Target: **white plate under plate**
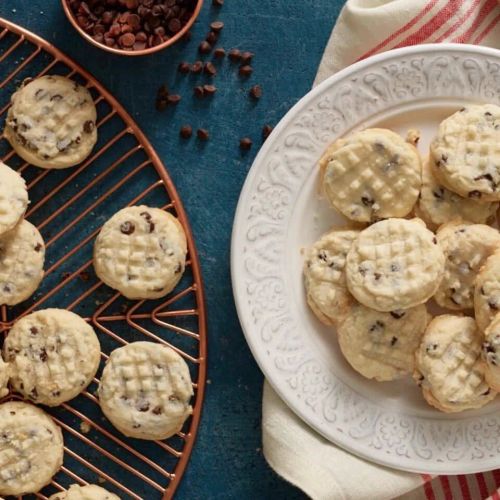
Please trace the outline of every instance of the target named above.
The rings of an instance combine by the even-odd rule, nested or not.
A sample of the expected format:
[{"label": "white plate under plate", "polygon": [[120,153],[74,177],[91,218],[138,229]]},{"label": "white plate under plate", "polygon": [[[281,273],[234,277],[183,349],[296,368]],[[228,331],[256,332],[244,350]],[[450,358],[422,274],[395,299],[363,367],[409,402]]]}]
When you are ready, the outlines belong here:
[{"label": "white plate under plate", "polygon": [[253,354],[270,383],[292,410],[327,439],[364,458],[391,467],[415,472],[460,474],[494,469],[500,466],[500,397],[482,409],[454,415],[443,414],[429,407],[410,378],[395,382],[379,383],[365,379],[353,371],[341,355],[334,332],[320,324],[308,310],[303,289],[301,248],[310,244],[327,229],[345,221],[317,195],[317,160],[329,143],[354,129],[376,126],[389,127],[403,134],[410,128],[419,128],[423,135],[418,147],[424,155],[439,121],[468,102],[500,102],[500,51],[476,46],[441,44],[410,47],[388,52],[355,64],[333,76],[310,92],[289,111],[267,140],[254,162],[241,194],[234,222],[231,255],[233,290],[242,327]]}]

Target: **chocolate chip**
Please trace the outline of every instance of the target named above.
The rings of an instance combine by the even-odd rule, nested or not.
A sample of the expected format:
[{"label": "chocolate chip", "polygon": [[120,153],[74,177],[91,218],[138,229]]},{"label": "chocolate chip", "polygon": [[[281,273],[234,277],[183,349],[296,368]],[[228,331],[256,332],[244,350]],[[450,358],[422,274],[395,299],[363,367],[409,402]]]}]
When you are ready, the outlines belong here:
[{"label": "chocolate chip", "polygon": [[241,58],[241,51],[238,49],[235,48],[230,50],[228,56],[231,62],[239,62]]},{"label": "chocolate chip", "polygon": [[44,362],[48,359],[48,356],[46,351],[45,348],[42,347],[40,351],[40,355],[39,356],[41,361]]},{"label": "chocolate chip", "polygon": [[216,32],[220,32],[223,29],[224,25],[224,23],[220,21],[215,21],[210,24],[211,31],[212,30]]},{"label": "chocolate chip", "polygon": [[212,45],[208,42],[206,40],[201,42],[198,48],[199,53],[202,54],[206,54],[210,53],[212,49]]},{"label": "chocolate chip", "polygon": [[482,194],[481,192],[477,190],[473,190],[468,193],[468,197],[471,198],[481,198]]},{"label": "chocolate chip", "polygon": [[59,94],[54,94],[50,99],[50,101],[61,101],[63,98],[63,96]]},{"label": "chocolate chip", "polygon": [[487,111],[486,113],[485,111],[484,115],[487,117],[491,117],[492,115],[492,113]]},{"label": "chocolate chip", "polygon": [[178,66],[178,71],[181,73],[186,74],[190,72],[190,64],[186,62],[181,62]]},{"label": "chocolate chip", "polygon": [[254,85],[254,86],[250,88],[249,94],[252,98],[257,100],[261,98],[262,96],[262,89],[260,85]]},{"label": "chocolate chip", "polygon": [[361,266],[358,267],[358,272],[364,277],[366,275],[367,271],[367,269]]},{"label": "chocolate chip", "polygon": [[30,329],[30,333],[33,335],[37,335],[39,332],[38,328],[36,327],[31,327]]},{"label": "chocolate chip", "polygon": [[370,197],[366,196],[362,196],[361,199],[362,202],[364,206],[371,206],[376,202]]},{"label": "chocolate chip", "polygon": [[437,238],[435,237],[434,236],[432,240],[434,244],[437,244]]},{"label": "chocolate chip", "polygon": [[38,252],[42,249],[42,245],[41,243],[37,243],[34,248],[35,251]]},{"label": "chocolate chip", "polygon": [[443,188],[441,187],[438,188],[432,192],[433,196],[438,199],[443,199],[445,193]]},{"label": "chocolate chip", "polygon": [[383,276],[379,273],[375,272],[374,275],[375,280],[377,281]]},{"label": "chocolate chip", "polygon": [[253,70],[252,66],[248,65],[244,65],[239,68],[239,75],[242,76],[247,77],[251,75],[253,71]]},{"label": "chocolate chip", "polygon": [[152,411],[153,414],[158,415],[162,414],[163,411],[161,407],[160,406],[156,406],[158,407],[155,407]]},{"label": "chocolate chip", "polygon": [[192,127],[189,125],[185,125],[181,127],[180,132],[180,136],[185,139],[187,139],[191,137],[192,135]]},{"label": "chocolate chip", "polygon": [[392,347],[393,346],[396,344],[396,343],[398,339],[396,338],[398,337],[393,336],[390,343]]},{"label": "chocolate chip", "polygon": [[220,47],[218,48],[216,48],[213,53],[215,58],[220,59],[224,58],[226,54],[224,48]]},{"label": "chocolate chip", "polygon": [[390,267],[390,268],[392,272],[396,272],[400,271],[400,266],[396,263],[392,263]]},{"label": "chocolate chip", "polygon": [[195,74],[200,74],[203,68],[203,63],[200,61],[195,61],[191,66],[191,72]]},{"label": "chocolate chip", "polygon": [[144,218],[148,221],[150,221],[152,217],[150,213],[146,211],[140,213],[140,216]]},{"label": "chocolate chip", "polygon": [[385,325],[384,323],[379,320],[376,320],[375,323],[370,326],[369,331],[370,332],[380,331],[384,329]]},{"label": "chocolate chip", "polygon": [[141,401],[143,402],[138,403],[136,407],[138,411],[143,412],[145,412],[149,410],[150,406],[149,402],[145,401]]},{"label": "chocolate chip", "polygon": [[84,123],[83,130],[84,132],[89,134],[94,130],[95,126],[94,122],[90,120],[89,120]]},{"label": "chocolate chip", "polygon": [[217,74],[217,70],[212,62],[206,62],[204,66],[204,73],[210,75],[210,76],[214,76]]},{"label": "chocolate chip", "polygon": [[498,305],[494,299],[490,298],[487,302],[490,309],[494,310],[498,310],[499,309]]},{"label": "chocolate chip", "polygon": [[396,311],[391,311],[390,314],[393,318],[398,319],[400,319],[405,316],[406,312],[404,311],[398,310],[394,310]]},{"label": "chocolate chip", "polygon": [[484,393],[481,394],[484,396],[485,396],[489,395],[491,390],[490,389],[489,387]]},{"label": "chocolate chip", "polygon": [[151,221],[149,221],[149,233],[152,233],[153,232],[155,228],[155,224]]},{"label": "chocolate chip", "polygon": [[36,387],[32,389],[29,395],[29,397],[36,400],[38,397],[38,393]]},{"label": "chocolate chip", "polygon": [[247,137],[243,137],[245,138],[240,139],[240,144],[239,146],[241,150],[250,150],[253,144],[251,139]]},{"label": "chocolate chip", "polygon": [[263,126],[262,131],[262,140],[264,141],[268,138],[271,133],[273,129],[273,127],[267,124]]},{"label": "chocolate chip", "polygon": [[128,221],[126,221],[120,225],[120,231],[124,234],[128,235],[132,234],[135,230],[135,226],[132,222]]},{"label": "chocolate chip", "polygon": [[197,138],[204,141],[209,139],[209,134],[208,130],[201,128],[197,130]]}]

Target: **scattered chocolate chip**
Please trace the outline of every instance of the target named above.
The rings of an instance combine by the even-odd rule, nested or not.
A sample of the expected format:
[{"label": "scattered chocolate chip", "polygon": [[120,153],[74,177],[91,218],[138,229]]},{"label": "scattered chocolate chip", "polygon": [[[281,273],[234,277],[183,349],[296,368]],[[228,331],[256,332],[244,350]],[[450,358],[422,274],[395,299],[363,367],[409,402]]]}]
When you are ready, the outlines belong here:
[{"label": "scattered chocolate chip", "polygon": [[211,30],[215,32],[219,32],[223,29],[224,25],[225,24],[221,21],[213,21],[210,25]]},{"label": "scattered chocolate chip", "polygon": [[359,266],[358,268],[358,272],[364,277],[366,275],[367,271],[363,266]]},{"label": "scattered chocolate chip", "polygon": [[398,339],[396,338],[398,337],[393,336],[391,340],[390,345],[393,346],[395,345]]},{"label": "scattered chocolate chip", "polygon": [[178,66],[178,71],[181,73],[186,74],[190,72],[190,64],[186,62],[181,62]]},{"label": "scattered chocolate chip", "polygon": [[203,86],[197,86],[193,88],[193,89],[195,96],[199,98],[203,98],[205,93]]},{"label": "scattered chocolate chip", "polygon": [[262,96],[262,89],[260,85],[254,85],[254,86],[250,88],[249,94],[252,98],[257,100],[261,98]]},{"label": "scattered chocolate chip", "polygon": [[375,280],[377,281],[383,276],[379,273],[375,272],[374,275]]},{"label": "scattered chocolate chip", "polygon": [[143,212],[141,212],[140,215],[142,217],[147,221],[150,221],[152,218],[151,214],[149,212],[145,211]]},{"label": "scattered chocolate chip", "polygon": [[204,141],[209,139],[209,134],[208,130],[202,128],[197,130],[197,138]]},{"label": "scattered chocolate chip", "polygon": [[187,139],[191,137],[192,135],[192,127],[189,125],[185,125],[181,127],[180,132],[180,136],[185,139]]},{"label": "scattered chocolate chip", "polygon": [[217,70],[212,62],[206,62],[204,66],[204,73],[210,75],[210,76],[214,76],[217,74]]},{"label": "scattered chocolate chip", "polygon": [[435,237],[433,237],[433,240],[432,240],[434,244],[437,244],[437,238]]},{"label": "scattered chocolate chip", "polygon": [[44,362],[48,359],[48,356],[46,351],[45,348],[42,347],[40,351],[40,355],[39,356],[41,361]]},{"label": "scattered chocolate chip", "polygon": [[182,271],[182,267],[181,264],[177,264],[174,270],[174,274],[178,274]]},{"label": "scattered chocolate chip", "polygon": [[492,115],[492,113],[487,111],[483,114],[487,117],[491,117]]},{"label": "scattered chocolate chip", "polygon": [[210,31],[207,36],[206,39],[206,40],[211,46],[215,45],[219,37],[218,33],[214,32],[215,31]]},{"label": "scattered chocolate chip", "polygon": [[149,221],[149,233],[150,233],[154,232],[155,226],[155,224],[151,221]]},{"label": "scattered chocolate chip", "polygon": [[153,414],[158,415],[162,414],[162,410],[163,411],[161,407],[160,406],[156,406],[158,407],[155,407],[152,411]]},{"label": "scattered chocolate chip", "polygon": [[253,70],[252,66],[248,65],[244,65],[239,68],[239,75],[242,76],[247,77],[251,75],[253,71]]},{"label": "scattered chocolate chip", "polygon": [[487,302],[490,309],[494,310],[498,310],[499,309],[498,305],[494,299],[490,298]]},{"label": "scattered chocolate chip", "polygon": [[31,327],[30,330],[31,335],[37,335],[39,332],[38,328],[36,327]]},{"label": "scattered chocolate chip", "polygon": [[213,53],[215,58],[220,59],[224,58],[226,54],[225,49],[221,47],[217,48],[216,48]]},{"label": "scattered chocolate chip", "polygon": [[235,48],[230,50],[228,56],[231,62],[239,62],[241,58],[241,51],[238,49]]},{"label": "scattered chocolate chip", "polygon": [[380,331],[384,329],[385,325],[384,323],[379,320],[376,320],[374,324],[373,323],[369,329],[369,333],[370,332]]},{"label": "scattered chocolate chip", "polygon": [[210,53],[212,49],[212,45],[208,42],[206,40],[201,42],[198,48],[199,53],[202,54],[206,54]]},{"label": "scattered chocolate chip", "polygon": [[195,61],[191,66],[191,72],[195,74],[200,74],[203,68],[203,63],[200,61]]},{"label": "scattered chocolate chip", "polygon": [[433,196],[438,199],[443,199],[445,193],[443,187],[440,187],[438,188],[432,192]]},{"label": "scattered chocolate chip", "polygon": [[149,411],[150,405],[147,401],[143,401],[139,403],[138,403],[136,407],[138,411],[143,412]]},{"label": "scattered chocolate chip", "polygon": [[490,389],[489,387],[482,395],[485,396],[489,395],[491,390]]},{"label": "scattered chocolate chip", "polygon": [[38,393],[36,387],[32,389],[30,393],[29,397],[33,399],[37,399],[38,397]]},{"label": "scattered chocolate chip", "polygon": [[247,137],[243,137],[245,138],[240,139],[240,144],[239,146],[241,150],[250,150],[252,145],[253,144],[251,139]]},{"label": "scattered chocolate chip", "polygon": [[128,235],[132,234],[135,230],[135,226],[132,222],[128,221],[126,221],[120,225],[120,231],[124,234]]},{"label": "scattered chocolate chip", "polygon": [[241,54],[240,62],[243,64],[249,64],[253,58],[254,56],[255,55],[251,52],[247,51],[243,52]]},{"label": "scattered chocolate chip", "polygon": [[271,133],[273,129],[273,127],[267,124],[263,126],[262,131],[262,140],[264,141],[268,138]]},{"label": "scattered chocolate chip", "polygon": [[37,243],[34,248],[35,251],[38,252],[42,249],[42,245],[41,243]]},{"label": "scattered chocolate chip", "polygon": [[167,100],[168,104],[176,106],[174,105],[176,105],[180,102],[181,98],[182,97],[178,94],[170,94],[167,98]]},{"label": "scattered chocolate chip", "polygon": [[207,95],[213,95],[217,90],[217,89],[214,85],[208,84],[204,84],[203,87],[204,93]]}]

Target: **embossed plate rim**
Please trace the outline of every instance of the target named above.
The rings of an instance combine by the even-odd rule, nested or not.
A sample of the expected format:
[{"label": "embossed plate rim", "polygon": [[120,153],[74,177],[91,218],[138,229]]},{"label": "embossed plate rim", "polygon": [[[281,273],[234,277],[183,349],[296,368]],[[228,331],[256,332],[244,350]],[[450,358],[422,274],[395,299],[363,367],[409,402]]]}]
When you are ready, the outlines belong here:
[{"label": "embossed plate rim", "polygon": [[[241,192],[234,219],[231,246],[231,270],[233,293],[240,322],[248,344],[254,357],[270,384],[287,405],[306,423],[327,439],[352,453],[370,461],[396,469],[414,472],[438,474],[460,474],[480,472],[493,469],[499,466],[498,459],[494,452],[498,453],[497,442],[493,454],[477,460],[467,459],[445,460],[438,458],[411,457],[400,455],[382,445],[379,449],[363,446],[354,438],[349,436],[349,423],[344,423],[343,432],[339,432],[333,425],[329,426],[323,414],[320,418],[305,401],[294,393],[266,354],[260,335],[256,330],[256,319],[252,318],[246,286],[249,273],[245,268],[244,256],[250,244],[246,239],[246,233],[251,225],[248,220],[251,198],[257,196],[256,188],[259,175],[265,176],[266,159],[279,148],[280,140],[284,142],[287,128],[296,123],[301,113],[320,97],[350,77],[359,77],[367,69],[398,61],[403,57],[433,57],[460,56],[484,59],[494,59],[497,66],[495,75],[500,81],[500,53],[497,49],[461,44],[428,44],[397,49],[380,54],[354,64],[338,72],[313,89],[295,104],[282,119],[259,152],[248,174]],[[462,415],[437,414],[435,419],[410,415],[395,409],[386,409],[379,407],[379,414],[373,424],[374,428],[383,417],[390,423],[392,418],[400,417],[415,421],[416,437],[412,435],[412,442],[427,431],[428,438],[432,430],[439,432],[445,422],[456,435],[454,439],[461,439],[471,450],[486,454],[470,445],[469,426],[487,424],[486,435],[500,431],[500,416],[476,415],[468,412]],[[433,97],[444,101],[448,98],[480,98],[479,93],[454,95],[452,90],[446,95]],[[338,383],[350,391],[349,395],[353,400],[365,399],[337,378]],[[339,386],[334,386],[324,395],[323,406],[333,390],[337,390]],[[285,216],[281,222],[285,235],[289,225]],[[340,131],[332,135],[324,145],[344,132]],[[371,117],[369,113],[359,118],[358,123]],[[277,265],[276,277],[285,271]],[[452,448],[446,452],[448,457],[457,449]],[[428,439],[428,448],[435,445]],[[313,351],[306,345],[305,352]],[[368,412],[373,401],[366,406]],[[354,122],[345,128],[353,128]],[[317,365],[325,365],[320,359]],[[375,436],[381,430],[374,429]],[[416,426],[425,426],[423,431]],[[373,110],[372,115],[381,110]],[[389,106],[398,104],[392,101]],[[329,371],[333,380],[335,375]],[[268,320],[273,320],[272,313]],[[403,99],[398,103],[405,104]],[[431,97],[429,92],[425,97]]]}]

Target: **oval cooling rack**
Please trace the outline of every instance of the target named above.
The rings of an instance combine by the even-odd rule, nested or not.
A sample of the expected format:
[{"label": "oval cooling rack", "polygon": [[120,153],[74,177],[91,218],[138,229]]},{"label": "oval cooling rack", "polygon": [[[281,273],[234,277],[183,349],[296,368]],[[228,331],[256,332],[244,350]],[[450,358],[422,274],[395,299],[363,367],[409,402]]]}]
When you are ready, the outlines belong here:
[{"label": "oval cooling rack", "polygon": [[[0,116],[4,119],[12,93],[25,78],[51,74],[65,75],[86,86],[93,96],[98,112],[99,139],[90,157],[77,167],[61,170],[42,170],[25,163],[17,156],[4,139],[0,138],[0,158],[10,166],[21,172],[27,183],[31,201],[26,216],[42,232],[47,248],[44,280],[33,297],[19,306],[1,308],[0,335],[5,336],[16,319],[36,309],[56,307],[69,309],[86,318],[96,330],[103,350],[101,368],[112,350],[133,341],[148,340],[169,345],[188,362],[194,386],[193,413],[180,433],[165,441],[142,441],[127,438],[113,428],[100,411],[96,394],[98,378],[76,399],[48,411],[63,430],[65,441],[64,465],[50,485],[36,496],[43,499],[73,483],[97,483],[125,498],[143,499],[172,498],[189,460],[200,419],[206,376],[206,323],[203,290],[197,253],[187,218],[175,188],[158,156],[142,132],[121,106],[94,78],[46,41],[7,21],[0,19]],[[121,207],[138,204],[161,207],[177,216],[186,230],[189,252],[185,275],[175,290],[165,298],[155,301],[129,301],[97,280],[92,265],[93,241],[103,223]],[[10,394],[4,400],[16,399],[16,395]]]}]

